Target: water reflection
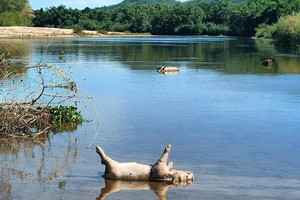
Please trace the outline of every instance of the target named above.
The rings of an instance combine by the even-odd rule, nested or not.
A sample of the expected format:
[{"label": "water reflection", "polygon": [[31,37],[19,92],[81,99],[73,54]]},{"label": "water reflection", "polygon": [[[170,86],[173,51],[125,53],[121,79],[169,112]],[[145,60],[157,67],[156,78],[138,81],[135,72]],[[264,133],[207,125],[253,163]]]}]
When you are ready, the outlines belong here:
[{"label": "water reflection", "polygon": [[[296,54],[292,57],[288,56],[283,56],[282,52],[274,47],[270,41],[232,38],[220,38],[218,41],[213,38],[181,38],[179,37],[169,41],[162,41],[149,38],[131,38],[131,41],[126,40],[114,39],[107,40],[103,39],[83,39],[61,40],[58,42],[53,42],[48,49],[48,53],[54,56],[52,60],[56,60],[61,51],[67,52],[66,57],[70,63],[87,62],[119,61],[125,66],[133,70],[153,70],[162,65],[166,65],[183,66],[189,69],[211,69],[221,71],[232,74],[241,73],[270,74],[300,73],[300,66],[296,63],[300,63],[300,56]],[[40,49],[45,49],[48,43],[37,43],[35,47],[36,56],[41,57],[44,52]],[[261,67],[261,61],[271,58],[277,61],[272,68],[267,68]]]},{"label": "water reflection", "polygon": [[111,194],[115,193],[122,190],[150,190],[150,189],[157,195],[160,200],[167,200],[167,191],[172,188],[177,187],[187,186],[193,183],[192,179],[187,182],[178,182],[174,183],[166,182],[156,182],[136,181],[127,181],[113,180],[105,179],[105,187],[101,189],[101,193],[98,198],[95,199],[98,200],[102,200],[104,199]]},{"label": "water reflection", "polygon": [[[12,185],[16,182],[37,182],[42,183],[49,182],[61,176],[67,171],[70,171],[73,166],[75,165],[78,154],[78,143],[77,138],[72,137],[69,133],[55,133],[57,134],[65,134],[66,142],[64,139],[64,146],[60,148],[57,146],[55,150],[51,149],[51,138],[56,137],[55,134],[47,134],[41,135],[33,139],[17,138],[0,138],[0,158],[2,162],[0,165],[0,198],[7,199],[13,199]],[[68,130],[76,130],[73,125],[72,128],[67,127]],[[62,127],[56,131],[66,130]]]},{"label": "water reflection", "polygon": [[12,77],[16,77],[16,81],[21,79],[20,77],[26,74],[27,71],[26,68],[29,64],[29,62],[27,58],[32,52],[32,48],[30,48],[30,44],[27,42],[22,42],[18,40],[13,40],[5,42],[1,41],[0,42],[0,79],[1,83],[5,82],[8,78]]},{"label": "water reflection", "polygon": [[169,66],[162,66],[158,68],[157,67],[157,72],[164,75],[170,75],[175,74],[179,72],[179,69],[177,67]]},{"label": "water reflection", "polygon": [[[267,73],[279,74],[284,73],[300,73],[300,66],[296,64],[300,62],[300,56],[296,54],[294,57],[287,56],[283,56],[284,54],[273,46],[270,41],[260,40],[229,38],[220,38],[218,41],[213,38],[200,38],[195,37],[189,38],[181,38],[179,37],[169,41],[162,41],[149,38],[142,39],[140,38],[131,38],[130,41],[126,40],[114,39],[107,40],[103,39],[95,39],[91,40],[85,39],[59,39],[51,41],[45,40],[38,40],[31,44],[26,42],[14,41],[14,45],[21,49],[23,54],[29,55],[33,50],[34,58],[33,62],[40,62],[45,53],[46,48],[48,56],[50,62],[57,62],[61,51],[65,52],[67,61],[71,63],[78,62],[119,61],[126,66],[134,70],[155,70],[159,65],[170,64],[184,65],[191,69],[213,69],[223,71],[227,73],[258,73],[262,74]],[[277,60],[277,69],[269,69],[261,67],[260,62],[268,58],[273,58]],[[29,48],[27,52],[25,47]]]},{"label": "water reflection", "polygon": [[178,73],[178,71],[165,71],[163,72],[157,72],[164,75],[174,75]]},{"label": "water reflection", "polygon": [[26,59],[33,54],[32,53],[31,43],[26,40],[10,39],[1,39],[0,42],[0,52],[10,52],[11,56],[15,58],[16,59]]},{"label": "water reflection", "polygon": [[[0,145],[0,199],[94,199],[99,196],[99,183],[98,168],[100,164],[95,163],[98,159],[96,154],[87,150],[91,141],[105,145],[119,159],[128,159],[122,155],[138,156],[146,163],[151,162],[149,143],[155,149],[165,143],[173,143],[181,147],[174,155],[174,159],[181,159],[185,165],[180,167],[192,170],[198,178],[190,187],[169,190],[168,197],[174,199],[294,199],[299,199],[300,193],[299,152],[299,75],[267,76],[257,76],[251,74],[277,74],[300,73],[300,56],[296,54],[287,54],[275,49],[267,42],[244,39],[222,40],[208,42],[204,41],[185,42],[184,38],[173,43],[169,41],[163,43],[132,39],[133,42],[112,39],[108,40],[90,39],[79,39],[59,40],[51,44],[44,61],[50,60],[54,65],[63,49],[68,62],[75,63],[71,70],[81,80],[85,90],[94,97],[95,103],[101,117],[100,133],[98,137],[93,137],[92,132],[79,130],[71,134],[66,133],[51,135],[47,138],[37,140],[32,144],[27,144],[28,141],[19,141],[20,147],[13,148],[3,140]],[[25,40],[32,49],[31,62],[39,61],[49,41]],[[116,199],[125,193],[126,186],[115,187],[107,185],[99,197],[111,194],[107,199]],[[177,66],[181,71],[178,75],[166,77],[155,72],[156,68],[163,65]],[[141,191],[135,191],[139,195],[132,197],[130,190],[118,199],[133,199],[141,197],[145,199],[157,198],[148,183],[146,194]],[[269,58],[274,61],[271,69],[264,68],[260,63]],[[191,159],[185,155],[189,151],[195,156]],[[83,129],[91,130],[90,124],[84,124]],[[168,190],[168,186],[159,186]],[[170,102],[162,106],[162,102]],[[226,75],[236,73],[240,75]],[[116,150],[115,145],[121,147]]]},{"label": "water reflection", "polygon": [[272,63],[273,63],[272,59],[268,59],[262,62],[263,67],[264,65],[267,69],[271,69],[272,67]]}]

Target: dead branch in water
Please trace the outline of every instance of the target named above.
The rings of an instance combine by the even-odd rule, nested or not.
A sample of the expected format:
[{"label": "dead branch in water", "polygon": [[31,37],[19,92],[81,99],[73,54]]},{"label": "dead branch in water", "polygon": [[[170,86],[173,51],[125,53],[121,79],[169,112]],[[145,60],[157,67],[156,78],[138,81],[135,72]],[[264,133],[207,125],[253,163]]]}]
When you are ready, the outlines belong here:
[{"label": "dead branch in water", "polygon": [[[45,63],[32,64],[20,53],[14,58],[15,52],[19,52],[17,48],[10,44],[0,44],[0,136],[9,137],[28,137],[33,138],[50,131],[55,123],[69,122],[74,123],[82,123],[82,118],[80,113],[77,109],[77,104],[83,98],[92,99],[80,90],[70,72]],[[69,117],[70,119],[64,121],[63,117]]]},{"label": "dead branch in water", "polygon": [[39,134],[49,131],[51,125],[50,118],[51,116],[49,111],[45,109],[46,110],[39,110],[29,105],[21,105],[13,104],[0,109],[0,133],[7,135],[13,134],[15,136],[29,136],[34,137]]}]

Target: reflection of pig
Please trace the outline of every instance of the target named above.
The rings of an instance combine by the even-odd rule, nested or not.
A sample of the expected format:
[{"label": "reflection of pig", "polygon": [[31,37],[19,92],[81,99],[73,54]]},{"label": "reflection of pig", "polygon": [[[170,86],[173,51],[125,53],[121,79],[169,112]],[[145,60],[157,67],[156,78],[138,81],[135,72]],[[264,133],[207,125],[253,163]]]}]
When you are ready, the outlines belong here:
[{"label": "reflection of pig", "polygon": [[176,73],[180,70],[176,67],[174,67],[168,66],[170,67],[166,66],[163,66],[159,68],[158,67],[157,72],[164,74],[175,73]]},{"label": "reflection of pig", "polygon": [[264,61],[261,63],[261,64],[265,66],[267,68],[272,68],[272,59],[268,59]]},{"label": "reflection of pig", "polygon": [[160,200],[167,200],[167,193],[168,189],[175,187],[187,186],[191,184],[192,184],[192,180],[189,182],[182,182],[170,183],[162,181],[158,182],[140,181],[132,181],[112,180],[106,179],[105,182],[105,187],[101,189],[101,193],[98,198],[95,199],[98,200],[102,200],[109,195],[116,192],[123,190],[149,190],[153,190]]},{"label": "reflection of pig", "polygon": [[106,166],[104,176],[105,178],[117,180],[143,181],[165,181],[180,182],[193,180],[194,176],[192,172],[186,171],[176,170],[172,169],[174,163],[167,163],[167,162],[171,147],[171,144],[165,147],[164,152],[157,162],[153,165],[147,165],[139,164],[135,162],[125,163],[120,163],[109,158],[99,146],[96,147],[96,152],[100,155],[101,159],[101,163]]}]

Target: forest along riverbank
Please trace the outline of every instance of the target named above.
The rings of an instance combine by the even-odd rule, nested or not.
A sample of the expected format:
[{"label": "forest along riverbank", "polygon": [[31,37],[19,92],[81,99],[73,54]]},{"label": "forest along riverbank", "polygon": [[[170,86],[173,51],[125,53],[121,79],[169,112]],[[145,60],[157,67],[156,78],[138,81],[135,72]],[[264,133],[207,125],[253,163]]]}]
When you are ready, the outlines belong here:
[{"label": "forest along riverbank", "polygon": [[16,26],[11,26],[7,27],[0,27],[0,38],[45,38],[66,37],[83,37],[81,36],[88,37],[126,37],[135,36],[133,37],[142,36],[151,36],[148,34],[132,34],[120,32],[107,32],[107,34],[98,33],[97,31],[91,31],[85,30],[84,29],[83,34],[79,35],[73,33],[73,29],[50,28],[42,27],[36,27]]}]

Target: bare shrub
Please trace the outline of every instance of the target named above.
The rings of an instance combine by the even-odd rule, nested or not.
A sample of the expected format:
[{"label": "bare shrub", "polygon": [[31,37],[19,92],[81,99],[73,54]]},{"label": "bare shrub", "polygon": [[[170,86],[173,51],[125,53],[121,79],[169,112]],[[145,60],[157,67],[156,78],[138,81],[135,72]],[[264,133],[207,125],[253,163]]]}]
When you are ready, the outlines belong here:
[{"label": "bare shrub", "polygon": [[[44,58],[41,58],[40,63],[33,64],[28,61],[18,51],[16,47],[10,44],[0,44],[0,136],[36,137],[38,135],[49,132],[53,126],[64,122],[79,123],[83,120],[79,111],[77,111],[77,104],[83,98],[91,99],[77,87],[77,85],[70,72],[42,62]],[[64,121],[64,117],[71,118]],[[12,57],[19,53],[15,58]]]}]

